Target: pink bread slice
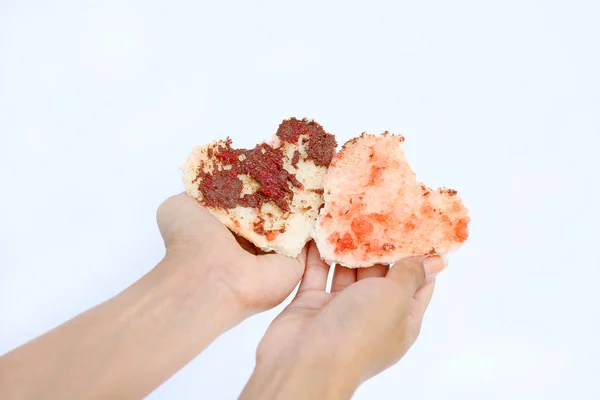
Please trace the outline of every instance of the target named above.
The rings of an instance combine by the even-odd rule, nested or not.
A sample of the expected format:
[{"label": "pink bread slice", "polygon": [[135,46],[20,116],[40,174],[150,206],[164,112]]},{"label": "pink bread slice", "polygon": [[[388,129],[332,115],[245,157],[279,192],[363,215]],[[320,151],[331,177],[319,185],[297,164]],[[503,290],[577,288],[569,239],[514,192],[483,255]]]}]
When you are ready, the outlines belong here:
[{"label": "pink bread slice", "polygon": [[403,149],[404,138],[399,135],[386,134],[378,135],[365,134],[346,143],[330,164],[323,183],[325,205],[319,215],[315,230],[314,237],[322,257],[325,261],[354,268],[371,266],[378,263],[388,264],[410,256],[449,252],[460,246],[468,237],[469,213],[455,190],[442,188],[433,190],[418,181],[405,156]]}]

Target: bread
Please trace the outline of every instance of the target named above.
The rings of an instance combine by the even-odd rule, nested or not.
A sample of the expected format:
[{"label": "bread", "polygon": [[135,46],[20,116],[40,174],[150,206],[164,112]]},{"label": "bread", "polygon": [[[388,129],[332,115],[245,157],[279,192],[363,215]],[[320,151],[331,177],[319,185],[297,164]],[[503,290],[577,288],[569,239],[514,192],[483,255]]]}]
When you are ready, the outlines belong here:
[{"label": "bread", "polygon": [[292,118],[282,122],[270,142],[260,144],[252,150],[239,150],[232,148],[232,140],[222,140],[194,148],[182,167],[184,187],[187,193],[210,211],[233,232],[247,239],[265,252],[272,251],[295,258],[311,238],[318,212],[323,203],[323,178],[337,146],[334,135],[327,133],[317,122]]},{"label": "bread", "polygon": [[450,189],[431,189],[418,181],[405,156],[403,149],[404,137],[387,133],[378,136],[365,134],[346,143],[330,165],[323,183],[325,206],[321,211],[315,228],[314,237],[322,258],[329,263],[336,263],[349,267],[368,267],[378,263],[386,264],[395,262],[406,257],[438,253],[446,253],[456,248],[467,239],[469,218],[467,210],[455,191]]}]

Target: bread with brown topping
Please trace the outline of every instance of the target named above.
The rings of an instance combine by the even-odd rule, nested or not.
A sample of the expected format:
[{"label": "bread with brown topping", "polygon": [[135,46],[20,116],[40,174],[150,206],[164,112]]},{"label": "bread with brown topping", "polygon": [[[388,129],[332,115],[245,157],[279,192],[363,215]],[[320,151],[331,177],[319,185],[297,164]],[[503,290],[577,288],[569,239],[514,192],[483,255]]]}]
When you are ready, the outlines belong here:
[{"label": "bread with brown topping", "polygon": [[292,118],[282,122],[270,143],[262,143],[250,150],[234,149],[231,140],[219,140],[203,146],[195,147],[182,167],[184,187],[187,193],[210,211],[233,232],[245,238],[264,251],[272,251],[295,258],[310,239],[319,210],[323,203],[323,179],[336,147],[335,137],[326,132],[317,122]]}]

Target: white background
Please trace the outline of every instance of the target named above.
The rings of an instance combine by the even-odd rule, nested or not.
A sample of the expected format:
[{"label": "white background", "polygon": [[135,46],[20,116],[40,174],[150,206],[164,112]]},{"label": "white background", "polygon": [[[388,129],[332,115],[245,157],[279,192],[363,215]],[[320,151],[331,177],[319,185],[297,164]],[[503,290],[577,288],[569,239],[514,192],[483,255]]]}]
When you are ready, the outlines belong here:
[{"label": "white background", "polygon": [[[406,135],[406,151],[420,179],[431,185],[456,187],[472,212],[471,237],[463,248],[450,256],[450,268],[441,275],[419,342],[398,365],[363,385],[355,399],[597,399],[600,349],[598,341],[600,257],[596,248],[600,230],[599,161],[600,107],[599,2],[590,1],[269,1],[78,1],[4,0],[0,2],[0,350],[2,354],[122,290],[151,268],[164,254],[154,218],[160,201],[182,190],[178,168],[192,146],[230,135],[239,146],[249,146],[272,135],[282,119],[292,116],[315,118],[343,141],[362,132],[392,131]],[[278,310],[252,318],[229,332],[152,395],[151,399],[235,399],[252,370],[256,343]]]}]

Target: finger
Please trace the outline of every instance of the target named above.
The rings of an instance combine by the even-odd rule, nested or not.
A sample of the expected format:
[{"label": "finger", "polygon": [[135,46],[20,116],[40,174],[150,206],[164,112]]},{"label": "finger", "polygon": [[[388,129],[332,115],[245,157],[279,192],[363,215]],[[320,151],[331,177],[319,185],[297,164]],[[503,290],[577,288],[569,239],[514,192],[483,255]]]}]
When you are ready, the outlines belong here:
[{"label": "finger", "polygon": [[414,343],[419,335],[421,330],[424,316],[432,297],[435,284],[435,278],[426,284],[416,292],[411,302],[409,312],[409,317],[407,323],[407,330],[406,332],[410,341]]},{"label": "finger", "polygon": [[423,286],[428,278],[431,279],[445,267],[445,262],[443,258],[439,256],[432,256],[430,257],[413,257],[404,259],[395,263],[388,272],[387,277],[393,280],[402,286],[405,290],[406,294],[412,297],[417,290]]},{"label": "finger", "polygon": [[167,242],[177,239],[186,240],[185,234],[182,238],[180,233],[188,228],[192,228],[196,229],[200,227],[206,232],[223,231],[225,227],[214,215],[195,200],[184,193],[171,196],[167,199],[158,207],[156,215],[157,220],[160,231],[163,238]]},{"label": "finger", "polygon": [[160,220],[170,216],[177,211],[193,212],[194,218],[201,218],[209,220],[215,220],[216,218],[194,199],[190,197],[185,193],[179,193],[179,194],[171,196],[162,203],[157,210],[157,220]]},{"label": "finger", "polygon": [[[429,279],[427,283],[420,289],[416,292],[411,303],[410,316],[418,320],[420,324],[427,309],[430,303],[433,293],[435,285],[435,277]],[[444,269],[448,264],[447,257],[443,254],[440,255],[444,263]]]},{"label": "finger", "polygon": [[353,283],[355,283],[357,279],[357,273],[356,269],[352,269],[344,267],[340,265],[336,265],[334,271],[334,275],[332,281],[331,293],[335,293],[339,292]]},{"label": "finger", "polygon": [[312,240],[308,246],[306,258],[306,265],[300,286],[298,292],[299,293],[310,290],[314,290],[325,291],[327,284],[327,280],[330,267],[321,258],[315,243]]},{"label": "finger", "polygon": [[295,283],[296,285],[298,283],[304,271],[304,266],[298,259],[276,254],[266,254],[257,256],[258,262],[261,269],[265,274],[269,273],[273,274],[274,278],[288,276],[298,277]]},{"label": "finger", "polygon": [[377,277],[385,277],[389,270],[389,265],[383,264],[377,264],[373,266],[368,268],[361,268],[357,270],[357,281],[368,278]]},{"label": "finger", "polygon": [[257,282],[260,282],[261,287],[269,288],[265,294],[263,301],[258,301],[264,310],[275,306],[282,302],[294,289],[300,281],[304,270],[304,265],[298,259],[276,254],[257,255],[258,267],[257,271],[253,271]]},{"label": "finger", "polygon": [[305,245],[301,252],[297,257],[298,262],[305,266],[307,261],[308,248],[310,244],[311,243],[309,243]]},{"label": "finger", "polygon": [[422,319],[426,310],[429,305],[434,291],[435,283],[435,278],[427,283],[415,293],[411,302],[410,316],[416,320],[420,322]]}]

